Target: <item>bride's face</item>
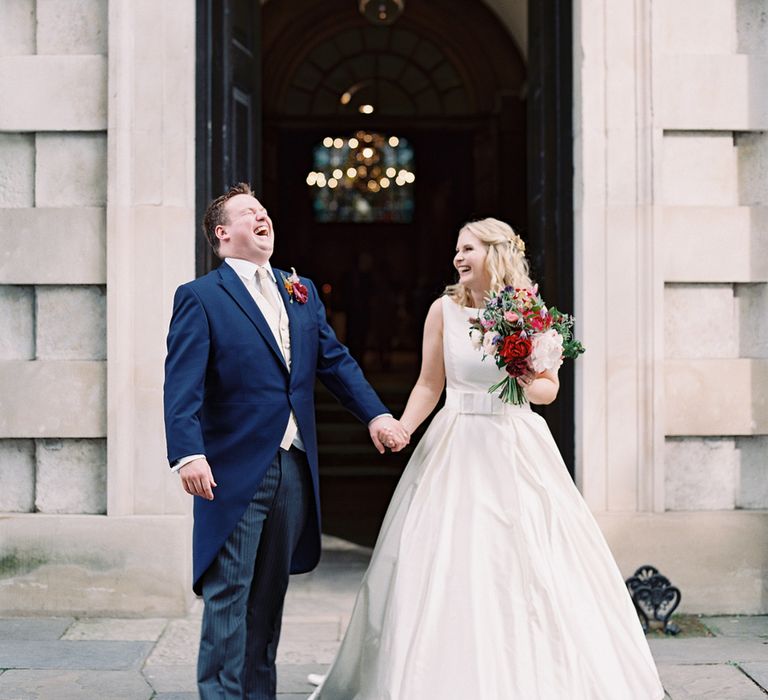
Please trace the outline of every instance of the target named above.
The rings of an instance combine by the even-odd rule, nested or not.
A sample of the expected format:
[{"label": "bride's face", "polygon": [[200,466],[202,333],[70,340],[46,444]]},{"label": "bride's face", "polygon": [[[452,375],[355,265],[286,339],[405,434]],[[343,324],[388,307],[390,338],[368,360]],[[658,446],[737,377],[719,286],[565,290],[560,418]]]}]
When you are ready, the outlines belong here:
[{"label": "bride's face", "polygon": [[461,232],[458,238],[455,256],[453,262],[459,274],[459,281],[466,287],[474,291],[483,292],[487,290],[490,284],[490,276],[486,269],[486,259],[489,248],[473,234],[466,230]]}]

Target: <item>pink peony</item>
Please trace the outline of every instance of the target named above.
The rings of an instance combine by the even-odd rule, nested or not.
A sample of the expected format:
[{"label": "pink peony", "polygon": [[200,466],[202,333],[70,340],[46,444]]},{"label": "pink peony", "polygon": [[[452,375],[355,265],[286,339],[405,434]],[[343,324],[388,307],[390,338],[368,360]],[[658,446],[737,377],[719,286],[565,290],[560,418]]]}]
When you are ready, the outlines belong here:
[{"label": "pink peony", "polygon": [[534,338],[530,361],[531,368],[537,373],[549,370],[553,371],[558,369],[562,365],[563,341],[562,337],[555,329],[550,329],[542,333],[537,334]]}]

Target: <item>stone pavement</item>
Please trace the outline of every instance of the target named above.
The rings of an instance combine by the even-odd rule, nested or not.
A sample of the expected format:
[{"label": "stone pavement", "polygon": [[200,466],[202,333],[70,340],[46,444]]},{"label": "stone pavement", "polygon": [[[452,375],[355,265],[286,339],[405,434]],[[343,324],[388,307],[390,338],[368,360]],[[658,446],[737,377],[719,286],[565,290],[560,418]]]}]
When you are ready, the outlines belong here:
[{"label": "stone pavement", "polygon": [[[30,618],[0,618],[0,700],[191,700],[196,698],[194,667],[197,648],[201,609],[198,603],[185,619]],[[326,537],[322,565],[312,574],[294,577],[286,603],[282,639],[278,656],[279,700],[304,700],[312,689],[306,682],[306,673],[323,671],[332,659],[346,625],[360,578],[365,569],[370,551]],[[702,617],[702,622],[716,636],[653,639],[649,640],[670,700],[765,700],[768,687],[768,616],[752,617]]]}]

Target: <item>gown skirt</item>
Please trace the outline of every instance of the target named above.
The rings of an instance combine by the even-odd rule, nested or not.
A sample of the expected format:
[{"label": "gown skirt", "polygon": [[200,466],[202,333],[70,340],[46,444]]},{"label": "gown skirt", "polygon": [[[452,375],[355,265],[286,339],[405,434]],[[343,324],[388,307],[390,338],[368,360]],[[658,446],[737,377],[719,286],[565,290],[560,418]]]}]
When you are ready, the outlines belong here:
[{"label": "gown skirt", "polygon": [[596,522],[570,476],[544,419],[525,406],[507,405],[486,391],[501,375],[490,359],[483,361],[468,339],[468,318],[478,313],[443,297],[444,355],[447,382],[446,401],[413,453],[390,504],[343,641],[331,669],[311,700],[659,700],[665,696],[649,648],[621,575]]}]

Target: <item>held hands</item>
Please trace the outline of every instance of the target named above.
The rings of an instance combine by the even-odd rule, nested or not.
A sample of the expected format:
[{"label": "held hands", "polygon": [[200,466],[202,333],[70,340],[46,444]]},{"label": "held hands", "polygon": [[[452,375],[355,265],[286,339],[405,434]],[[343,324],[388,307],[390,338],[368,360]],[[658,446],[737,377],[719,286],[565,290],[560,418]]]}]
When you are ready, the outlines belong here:
[{"label": "held hands", "polygon": [[516,381],[523,389],[527,389],[533,382],[537,377],[536,373],[531,369],[524,374],[518,377]]},{"label": "held hands", "polygon": [[388,416],[381,416],[370,423],[369,428],[369,432],[373,443],[377,450],[382,454],[385,452],[385,448],[389,448],[393,452],[398,452],[410,443],[410,433],[403,427],[401,423],[392,417]]},{"label": "held hands", "polygon": [[211,469],[206,459],[201,458],[192,461],[180,468],[178,472],[180,476],[184,490],[189,494],[195,496],[199,496],[208,500],[214,500],[212,488],[218,486],[213,478]]}]

